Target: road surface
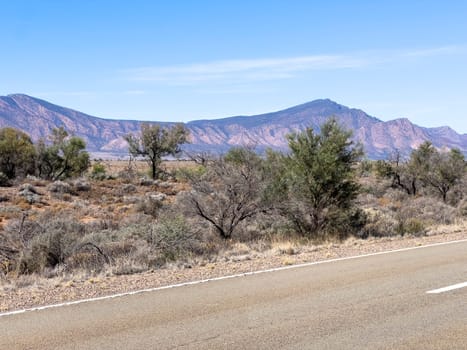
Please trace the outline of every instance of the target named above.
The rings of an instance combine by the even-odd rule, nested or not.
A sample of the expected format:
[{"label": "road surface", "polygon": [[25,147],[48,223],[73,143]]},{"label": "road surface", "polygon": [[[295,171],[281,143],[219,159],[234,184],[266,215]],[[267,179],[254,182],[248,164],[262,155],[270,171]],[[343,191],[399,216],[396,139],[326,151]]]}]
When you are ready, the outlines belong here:
[{"label": "road surface", "polygon": [[[0,317],[0,349],[419,349],[467,349],[467,288],[462,288],[467,280],[467,242],[454,243],[320,264],[145,293]],[[438,289],[453,286],[445,291]]]}]

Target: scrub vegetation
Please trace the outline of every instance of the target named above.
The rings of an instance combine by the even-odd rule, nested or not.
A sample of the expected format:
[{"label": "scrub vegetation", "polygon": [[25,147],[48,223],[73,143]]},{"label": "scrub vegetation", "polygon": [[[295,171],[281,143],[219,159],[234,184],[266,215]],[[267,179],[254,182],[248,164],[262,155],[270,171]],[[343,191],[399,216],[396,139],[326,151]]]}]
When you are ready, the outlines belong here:
[{"label": "scrub vegetation", "polygon": [[290,247],[311,242],[339,242],[349,237],[364,239],[371,237],[427,235],[441,225],[459,226],[467,218],[466,165],[463,155],[457,150],[440,150],[425,142],[405,160],[398,153],[386,160],[374,161],[366,160],[361,146],[352,141],[351,135],[332,118],[317,131],[310,129],[288,136],[289,153],[269,152],[259,156],[252,147],[233,148],[222,156],[203,154],[202,161],[162,161],[163,156],[177,154],[188,136],[184,128],[167,129],[143,126],[141,136],[128,135],[131,155],[144,157],[150,165],[149,170],[143,161],[90,161],[83,139],[68,135],[64,129],[56,129],[48,139],[33,143],[24,132],[9,128],[0,129],[0,277],[5,280],[25,275],[48,277],[85,271],[92,273],[131,274],[176,264],[192,265],[215,261],[229,255],[228,251],[243,246],[245,255],[250,250],[266,250],[278,243],[293,252]]}]

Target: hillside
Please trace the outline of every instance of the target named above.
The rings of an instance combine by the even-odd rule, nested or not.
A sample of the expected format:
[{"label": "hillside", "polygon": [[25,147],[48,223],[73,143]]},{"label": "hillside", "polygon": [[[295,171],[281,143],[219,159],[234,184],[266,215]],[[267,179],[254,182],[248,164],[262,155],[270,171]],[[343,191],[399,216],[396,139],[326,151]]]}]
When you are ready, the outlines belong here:
[{"label": "hillside", "polygon": [[[335,116],[342,125],[353,130],[355,139],[363,143],[369,158],[384,158],[396,149],[406,154],[423,142],[429,139],[436,147],[457,147],[467,154],[467,135],[461,135],[448,127],[426,128],[412,124],[408,119],[400,119],[384,122],[358,109],[349,108],[327,99],[314,101],[276,112],[253,116],[241,116],[211,120],[196,120],[186,124],[191,132],[191,144],[185,147],[192,151],[201,150],[215,152],[222,152],[233,146],[249,144],[261,149],[270,147],[276,149],[286,149],[285,135],[311,126],[317,131],[322,123],[331,116]],[[51,129],[62,126],[70,133],[86,139],[89,152],[97,154],[126,154],[126,144],[122,136],[139,131],[141,121],[104,119],[95,117],[22,94],[0,97],[0,127],[11,126],[25,131],[35,140],[50,134]],[[171,123],[161,123],[167,126]]]}]

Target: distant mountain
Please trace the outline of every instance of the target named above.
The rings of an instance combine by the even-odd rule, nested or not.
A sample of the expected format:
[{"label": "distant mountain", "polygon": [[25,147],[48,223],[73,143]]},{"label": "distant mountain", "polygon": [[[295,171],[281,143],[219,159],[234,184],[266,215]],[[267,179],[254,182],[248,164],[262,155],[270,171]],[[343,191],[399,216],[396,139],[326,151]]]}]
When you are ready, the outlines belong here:
[{"label": "distant mountain", "polygon": [[[355,139],[362,143],[369,158],[376,159],[386,157],[396,149],[406,154],[428,139],[437,147],[459,148],[467,155],[467,134],[460,135],[448,127],[424,128],[413,124],[407,119],[400,119],[384,122],[358,109],[349,108],[327,99],[321,99],[276,112],[253,116],[241,116],[211,120],[196,120],[186,124],[191,132],[191,144],[186,146],[187,150],[198,151],[222,152],[233,146],[242,145],[255,145],[259,150],[269,148],[283,150],[287,149],[286,135],[312,126],[318,132],[320,125],[333,115],[345,127],[353,130]],[[85,139],[90,152],[103,156],[112,154],[117,155],[126,155],[127,144],[122,137],[129,133],[137,133],[140,129],[141,121],[104,119],[95,117],[70,109],[58,106],[36,98],[21,94],[0,97],[0,127],[10,126],[23,130],[35,140],[50,134],[52,129],[62,126],[70,133]],[[159,124],[168,125],[172,123],[165,122]]]}]

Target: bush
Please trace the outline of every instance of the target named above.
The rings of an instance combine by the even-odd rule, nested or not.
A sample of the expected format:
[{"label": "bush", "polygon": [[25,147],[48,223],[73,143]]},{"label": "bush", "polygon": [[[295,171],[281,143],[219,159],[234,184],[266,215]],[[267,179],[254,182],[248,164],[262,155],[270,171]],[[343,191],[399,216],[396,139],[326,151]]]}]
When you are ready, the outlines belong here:
[{"label": "bush", "polygon": [[89,191],[92,189],[91,184],[87,181],[83,179],[75,179],[77,180],[73,181],[73,186],[76,191],[84,192]]},{"label": "bush", "polygon": [[[205,174],[206,170],[206,166],[204,165],[195,165],[197,166],[189,167],[182,167],[175,170],[174,175],[176,180],[182,182],[189,182],[190,179],[194,178],[198,178]],[[207,162],[206,165],[208,164]]]},{"label": "bush", "polygon": [[369,236],[376,237],[381,237],[398,235],[397,229],[398,223],[396,219],[391,215],[389,215],[381,211],[371,210],[373,211],[366,211],[367,217],[367,221],[365,225],[361,231],[359,237],[362,238],[368,238]]},{"label": "bush", "polygon": [[459,210],[446,204],[440,200],[430,197],[414,197],[400,191],[390,190],[384,197],[377,199],[372,203],[368,203],[366,210],[368,221],[362,232],[362,237],[373,236],[377,237],[409,234],[416,235],[420,235],[425,234],[430,226],[441,224],[444,225],[454,223],[459,214]]},{"label": "bush", "polygon": [[89,168],[89,155],[86,150],[86,145],[83,139],[74,136],[70,137],[63,127],[52,130],[51,140],[51,144],[47,144],[44,139],[39,140],[36,147],[37,151],[37,172],[40,177],[51,180],[58,180],[82,175]]},{"label": "bush", "polygon": [[21,185],[19,189],[19,195],[25,199],[29,204],[37,203],[41,201],[41,196],[37,191],[35,187],[28,183],[24,183],[26,184]]},{"label": "bush", "polygon": [[53,193],[66,194],[64,193],[70,194],[73,192],[72,189],[71,185],[63,181],[55,181],[48,186],[48,190]]},{"label": "bush", "polygon": [[244,224],[252,219],[257,215],[268,210],[268,204],[263,199],[263,191],[265,187],[267,174],[262,169],[263,161],[253,150],[246,148],[234,148],[221,159],[214,160],[208,164],[204,172],[188,174],[193,191],[183,193],[178,196],[178,201],[184,208],[186,214],[206,222],[224,239],[229,239],[238,233],[240,225]]},{"label": "bush", "polygon": [[137,187],[135,185],[131,184],[124,184],[121,189],[121,193],[124,194],[128,194],[133,193],[137,191]]},{"label": "bush", "polygon": [[17,177],[25,177],[26,175],[34,172],[34,167],[35,151],[34,146],[29,136],[23,132],[12,128],[7,127],[5,128],[0,128],[0,172],[9,179],[13,179]]},{"label": "bush", "polygon": [[142,212],[147,215],[149,215],[155,218],[157,218],[159,212],[163,205],[163,198],[165,197],[153,195],[149,195],[141,199],[137,202],[135,207],[138,212]]},{"label": "bush", "polygon": [[168,250],[177,252],[196,251],[195,247],[198,242],[196,235],[192,232],[192,228],[190,227],[182,216],[168,217],[161,217],[161,220],[151,228],[146,237],[147,242],[155,249],[161,251]]},{"label": "bush", "polygon": [[402,235],[406,234],[417,235],[424,235],[426,232],[426,225],[419,219],[413,218],[411,218],[404,222],[402,227],[400,227],[400,234]]},{"label": "bush", "polygon": [[20,274],[28,274],[33,273],[44,274],[48,271],[54,270],[60,268],[75,268],[76,264],[68,265],[69,261],[77,261],[76,255],[87,255],[92,254],[96,255],[93,261],[100,261],[100,267],[111,261],[105,258],[103,251],[94,243],[84,240],[87,226],[66,215],[57,216],[44,215],[33,221],[24,216],[21,220],[14,220],[8,224],[5,229],[5,233],[0,240],[0,246],[7,247],[13,252],[9,258],[9,264]]},{"label": "bush", "polygon": [[95,179],[96,180],[105,180],[107,177],[106,169],[104,165],[102,163],[98,162],[94,163],[96,164],[93,164],[91,172],[91,178]]},{"label": "bush", "polygon": [[360,189],[356,179],[356,166],[363,153],[360,147],[351,141],[351,133],[341,128],[333,118],[321,126],[321,134],[316,134],[310,127],[298,134],[288,135],[290,154],[286,156],[278,156],[270,153],[268,159],[271,169],[269,176],[274,178],[270,190],[271,200],[275,202],[277,207],[290,221],[294,225],[297,232],[306,237],[321,240],[330,237],[342,238],[349,234],[357,233],[364,222],[364,215],[355,207],[355,200]]}]

